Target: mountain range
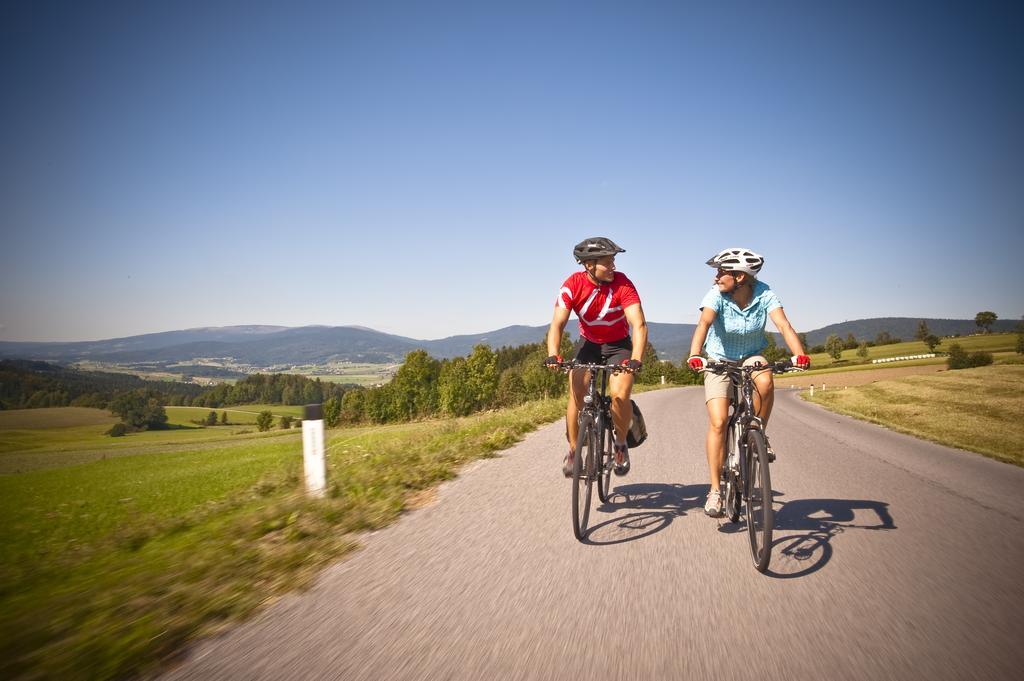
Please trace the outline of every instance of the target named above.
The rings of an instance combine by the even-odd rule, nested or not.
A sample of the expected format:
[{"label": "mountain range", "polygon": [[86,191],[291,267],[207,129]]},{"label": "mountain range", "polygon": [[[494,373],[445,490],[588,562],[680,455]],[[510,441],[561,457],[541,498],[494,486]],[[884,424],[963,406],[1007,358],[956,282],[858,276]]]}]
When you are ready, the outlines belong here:
[{"label": "mountain range", "polygon": [[[438,359],[468,355],[476,344],[486,343],[493,348],[542,342],[548,326],[510,326],[484,333],[453,336],[435,340],[421,340],[385,333],[359,326],[315,327],[249,326],[198,328],[95,341],[67,342],[0,342],[0,357],[61,362],[93,361],[114,364],[181,364],[203,359],[219,359],[231,364],[259,368],[329,364],[334,362],[399,363],[409,351],[422,349]],[[845,340],[850,332],[859,340],[873,340],[882,330],[902,339],[912,339],[916,333],[920,318],[886,317],[841,322],[806,333],[809,346],[821,344],[832,333]],[[679,361],[687,352],[695,325],[649,322],[649,339],[661,358]],[[932,333],[940,336],[963,335],[978,332],[974,320],[925,319]],[[992,331],[1012,331],[1018,323],[1014,320],[997,320]],[[572,320],[568,328],[574,339],[579,336],[577,325]]]}]

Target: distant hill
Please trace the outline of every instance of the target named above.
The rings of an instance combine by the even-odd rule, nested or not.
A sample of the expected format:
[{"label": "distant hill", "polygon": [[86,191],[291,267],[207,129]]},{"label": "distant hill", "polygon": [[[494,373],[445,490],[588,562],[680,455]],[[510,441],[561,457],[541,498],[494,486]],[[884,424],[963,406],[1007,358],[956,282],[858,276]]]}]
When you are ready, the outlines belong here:
[{"label": "distant hill", "polygon": [[[548,325],[531,326],[517,325],[478,334],[459,335],[435,340],[420,340],[384,333],[360,326],[307,326],[303,327],[245,326],[200,328],[106,340],[66,343],[0,342],[0,358],[73,362],[89,360],[114,364],[163,364],[187,363],[200,358],[228,358],[231,363],[257,368],[265,368],[298,365],[322,365],[333,362],[384,363],[400,362],[411,350],[422,349],[438,359],[467,355],[477,343],[486,343],[495,348],[543,342]],[[850,332],[859,340],[872,340],[882,331],[906,340],[914,338],[920,318],[893,317],[848,321],[807,332],[808,345],[820,345],[833,333],[844,339]],[[687,353],[695,325],[649,322],[649,338],[662,359],[679,362]],[[973,320],[925,319],[931,331],[940,336],[974,334],[978,329]],[[1008,332],[1015,328],[1017,320],[999,320],[993,326],[993,332]],[[575,340],[578,336],[578,324],[572,319],[567,329]]]},{"label": "distant hill", "polygon": [[[824,344],[829,335],[835,334],[844,340],[850,332],[860,341],[873,341],[880,332],[887,331],[891,336],[911,341],[916,335],[919,322],[924,319],[932,333],[940,337],[978,333],[979,329],[973,319],[967,320],[897,317],[887,317],[848,321],[827,326],[807,333],[808,345]],[[1013,332],[1017,324],[1017,320],[997,320],[991,327],[993,332]]]}]

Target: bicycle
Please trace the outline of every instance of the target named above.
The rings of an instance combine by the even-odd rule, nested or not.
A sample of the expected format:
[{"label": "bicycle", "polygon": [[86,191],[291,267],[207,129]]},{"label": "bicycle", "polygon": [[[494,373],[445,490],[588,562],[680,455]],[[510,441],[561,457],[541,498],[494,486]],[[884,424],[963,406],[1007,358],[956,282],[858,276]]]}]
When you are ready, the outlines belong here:
[{"label": "bicycle", "polygon": [[797,369],[789,359],[772,363],[743,366],[736,362],[723,361],[706,363],[704,370],[729,377],[733,387],[729,419],[726,431],[726,453],[720,475],[725,487],[723,496],[724,510],[730,522],[736,523],[741,515],[745,515],[754,567],[760,572],[765,572],[770,562],[774,517],[769,465],[768,441],[762,419],[755,414],[753,394],[754,390],[753,373],[766,370],[781,373]]},{"label": "bicycle", "polygon": [[628,371],[625,366],[570,362],[560,362],[558,366],[562,371],[587,370],[592,374],[578,419],[579,426],[572,467],[572,519],[574,535],[582,542],[588,526],[593,484],[597,482],[599,499],[606,504],[611,496],[611,478],[614,468],[614,446],[613,423],[611,413],[611,398],[607,394],[608,375]]}]

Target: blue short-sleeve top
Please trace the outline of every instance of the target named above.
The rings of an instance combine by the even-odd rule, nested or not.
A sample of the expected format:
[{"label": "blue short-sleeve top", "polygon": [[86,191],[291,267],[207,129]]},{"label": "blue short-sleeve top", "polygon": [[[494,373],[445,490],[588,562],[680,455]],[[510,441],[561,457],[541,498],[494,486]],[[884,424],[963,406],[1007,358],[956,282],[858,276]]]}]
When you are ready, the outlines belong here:
[{"label": "blue short-sleeve top", "polygon": [[723,295],[715,285],[704,297],[700,305],[700,311],[707,307],[716,310],[716,316],[708,332],[704,347],[710,357],[717,360],[740,360],[758,354],[768,346],[765,330],[769,312],[782,307],[782,303],[766,282],[755,281],[752,300],[746,308],[740,309],[729,295]]}]

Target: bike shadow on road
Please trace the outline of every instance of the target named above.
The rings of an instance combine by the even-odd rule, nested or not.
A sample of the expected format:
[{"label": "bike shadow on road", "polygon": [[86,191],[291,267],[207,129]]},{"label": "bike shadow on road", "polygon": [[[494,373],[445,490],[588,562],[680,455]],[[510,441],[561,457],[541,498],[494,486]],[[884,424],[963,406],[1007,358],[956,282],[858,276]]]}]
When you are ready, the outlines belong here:
[{"label": "bike shadow on road", "polygon": [[605,521],[591,526],[583,543],[595,545],[610,545],[633,541],[652,535],[668,527],[676,517],[685,515],[688,510],[702,508],[708,485],[691,485],[652,483],[638,483],[613,487],[609,502],[596,506],[595,511],[609,513],[625,510],[630,511],[622,515],[616,515]]},{"label": "bike shadow on road", "polygon": [[886,502],[871,500],[801,499],[787,502],[776,510],[774,526],[776,537],[772,544],[773,556],[771,565],[766,574],[781,579],[787,579],[806,576],[819,570],[829,562],[833,555],[833,539],[849,530],[892,530],[897,529]]}]

